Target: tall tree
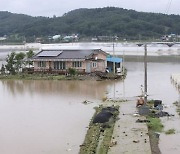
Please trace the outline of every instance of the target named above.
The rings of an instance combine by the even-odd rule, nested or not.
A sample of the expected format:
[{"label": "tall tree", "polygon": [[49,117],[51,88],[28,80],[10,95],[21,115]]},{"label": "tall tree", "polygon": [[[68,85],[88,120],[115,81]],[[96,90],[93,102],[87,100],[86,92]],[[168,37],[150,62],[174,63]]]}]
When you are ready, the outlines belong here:
[{"label": "tall tree", "polygon": [[23,59],[25,58],[25,53],[21,52],[20,53],[16,53],[15,56],[15,70],[18,72],[20,72],[22,68],[22,66],[24,63]]},{"label": "tall tree", "polygon": [[29,50],[26,54],[27,61],[26,64],[29,65],[29,68],[31,64],[32,66],[33,62],[30,60],[29,59],[33,57],[35,53],[34,54],[33,50]]},{"label": "tall tree", "polygon": [[5,65],[7,72],[8,70],[10,74],[15,74],[15,67],[14,66],[16,62],[15,61],[15,54],[16,56],[15,52],[12,52],[10,55],[9,53],[6,59],[7,64]]}]

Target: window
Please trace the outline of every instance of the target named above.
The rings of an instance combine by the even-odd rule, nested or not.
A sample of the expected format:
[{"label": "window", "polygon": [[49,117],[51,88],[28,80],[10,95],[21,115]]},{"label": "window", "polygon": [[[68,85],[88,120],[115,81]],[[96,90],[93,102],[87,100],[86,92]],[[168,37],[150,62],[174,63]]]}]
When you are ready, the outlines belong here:
[{"label": "window", "polygon": [[44,61],[39,61],[38,63],[38,67],[46,67],[46,62]]},{"label": "window", "polygon": [[57,61],[55,62],[54,63],[54,69],[58,70],[62,70],[66,69],[66,67],[65,62],[60,62],[62,61],[58,62]]},{"label": "window", "polygon": [[92,62],[92,67],[95,68],[97,67],[97,62]]},{"label": "window", "polygon": [[82,67],[82,62],[80,61],[76,61],[72,63],[72,66],[75,67]]}]

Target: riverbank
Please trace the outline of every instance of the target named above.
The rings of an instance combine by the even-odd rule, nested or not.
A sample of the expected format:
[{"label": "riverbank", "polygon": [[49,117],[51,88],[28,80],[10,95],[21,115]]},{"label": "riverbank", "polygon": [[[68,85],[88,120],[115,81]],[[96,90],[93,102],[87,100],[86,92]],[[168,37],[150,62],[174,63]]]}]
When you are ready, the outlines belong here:
[{"label": "riverbank", "polygon": [[7,74],[2,74],[0,75],[0,79],[16,80],[95,80],[99,81],[108,79],[111,80],[120,79],[124,79],[126,76],[127,71],[126,70],[125,75],[119,75],[111,73],[98,73],[84,74],[68,75],[59,75],[55,74],[35,73],[33,74],[21,73],[13,75]]},{"label": "riverbank", "polygon": [[68,75],[70,76],[65,75],[61,75],[47,74],[31,74],[19,73],[21,74],[11,75],[7,74],[9,75],[4,74],[6,75],[0,75],[0,79],[3,80],[94,80],[99,81],[109,79],[107,80],[123,79],[126,77],[122,75],[118,75],[108,74],[104,76],[101,76],[95,73],[82,75]]}]

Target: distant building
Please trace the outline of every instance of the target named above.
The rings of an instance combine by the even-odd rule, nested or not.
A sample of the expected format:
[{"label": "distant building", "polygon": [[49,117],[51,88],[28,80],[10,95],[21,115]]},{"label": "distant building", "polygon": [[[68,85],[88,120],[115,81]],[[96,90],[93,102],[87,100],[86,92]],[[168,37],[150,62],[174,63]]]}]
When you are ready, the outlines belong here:
[{"label": "distant building", "polygon": [[61,38],[61,35],[55,35],[51,38],[54,40],[57,40]]},{"label": "distant building", "polygon": [[67,50],[61,49],[63,50],[43,50],[38,53],[32,58],[29,60],[33,61],[34,65],[34,72],[42,72],[61,73],[67,73],[69,68],[73,68],[77,70],[80,73],[89,73],[98,71],[103,72],[107,71],[106,70],[107,64],[107,60],[106,58],[108,54],[100,49],[96,49],[78,50]]},{"label": "distant building", "polygon": [[72,35],[68,35],[64,37],[63,36],[63,41],[66,42],[76,42],[80,39],[79,38],[78,34],[74,34]]},{"label": "distant building", "polygon": [[0,41],[3,41],[7,39],[6,37],[0,37]]}]

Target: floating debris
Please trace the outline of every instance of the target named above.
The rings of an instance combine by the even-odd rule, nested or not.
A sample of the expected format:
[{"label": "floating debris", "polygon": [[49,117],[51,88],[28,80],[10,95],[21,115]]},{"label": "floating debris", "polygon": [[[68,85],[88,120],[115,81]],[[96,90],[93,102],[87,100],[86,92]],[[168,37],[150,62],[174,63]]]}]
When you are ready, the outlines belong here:
[{"label": "floating debris", "polygon": [[141,141],[137,140],[133,140],[133,143],[139,143]]},{"label": "floating debris", "polygon": [[135,121],[138,123],[149,123],[150,121],[151,120],[143,119],[144,120],[139,119]]},{"label": "floating debris", "polygon": [[169,112],[160,111],[154,114],[156,115],[154,116],[159,117],[163,117],[167,116],[170,117],[171,116],[175,116],[172,114],[167,113]]},{"label": "floating debris", "polygon": [[82,102],[82,103],[86,105],[89,104],[93,103],[93,102],[86,100]]}]

